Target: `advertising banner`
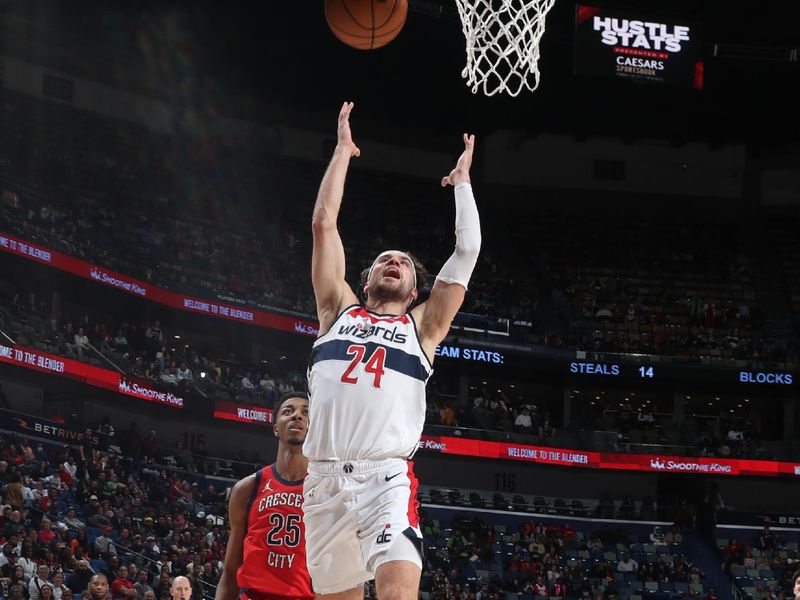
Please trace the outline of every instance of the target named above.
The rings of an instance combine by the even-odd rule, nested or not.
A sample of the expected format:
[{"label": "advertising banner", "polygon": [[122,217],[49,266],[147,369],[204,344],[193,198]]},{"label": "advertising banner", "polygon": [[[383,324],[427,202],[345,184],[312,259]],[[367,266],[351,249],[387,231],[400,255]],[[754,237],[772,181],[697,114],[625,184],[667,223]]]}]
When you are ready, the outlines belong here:
[{"label": "advertising banner", "polygon": [[216,418],[258,425],[267,426],[271,425],[272,411],[265,408],[252,405],[221,401],[215,401],[215,407],[213,415]]},{"label": "advertising banner", "polygon": [[684,473],[708,475],[746,476],[800,476],[800,463],[764,460],[736,459],[599,452],[478,440],[458,437],[422,435],[420,450],[451,454],[495,459],[524,461],[541,464],[598,469],[623,470],[664,473]]},{"label": "advertising banner", "polygon": [[76,360],[52,354],[17,344],[12,346],[0,344],[0,362],[56,376],[75,380],[96,387],[176,408],[183,408],[185,404],[184,398],[172,392],[162,390],[150,381],[120,374],[119,372],[84,363]]},{"label": "advertising banner", "polygon": [[[85,436],[84,430],[36,416],[0,409],[0,429],[16,433],[23,437],[31,436],[49,439],[55,442],[78,445],[83,444]],[[100,446],[100,438],[94,433],[89,441],[96,446]]]},{"label": "advertising banner", "polygon": [[245,308],[212,300],[190,296],[162,288],[115,272],[49,249],[8,234],[0,233],[0,250],[97,282],[135,296],[153,301],[172,308],[248,324],[315,337],[318,333],[318,327],[316,323],[298,318]]},{"label": "advertising banner", "polygon": [[575,74],[618,78],[702,89],[704,76],[704,49],[700,22],[672,15],[659,15],[636,9],[596,5],[578,4],[576,11],[575,42]]}]

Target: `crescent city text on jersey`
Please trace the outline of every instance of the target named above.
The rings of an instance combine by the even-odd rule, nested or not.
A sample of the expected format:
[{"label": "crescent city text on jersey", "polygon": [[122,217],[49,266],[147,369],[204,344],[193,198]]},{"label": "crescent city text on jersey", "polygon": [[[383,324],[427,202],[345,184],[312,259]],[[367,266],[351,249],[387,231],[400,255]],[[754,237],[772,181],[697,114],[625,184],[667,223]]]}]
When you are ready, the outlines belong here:
[{"label": "crescent city text on jersey", "polygon": [[277,506],[290,506],[300,508],[302,507],[303,499],[303,494],[282,492],[278,492],[271,495],[261,498],[258,504],[258,511],[261,512]]}]

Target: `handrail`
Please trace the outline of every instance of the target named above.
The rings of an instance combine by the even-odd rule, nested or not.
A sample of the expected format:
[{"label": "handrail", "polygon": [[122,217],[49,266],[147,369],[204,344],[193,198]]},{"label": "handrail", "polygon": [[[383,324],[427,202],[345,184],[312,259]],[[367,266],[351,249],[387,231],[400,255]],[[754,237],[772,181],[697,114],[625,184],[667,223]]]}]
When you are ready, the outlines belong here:
[{"label": "handrail", "polygon": [[11,345],[15,345],[16,343],[17,342],[1,329],[0,328],[0,333],[4,338],[8,340]]},{"label": "handrail", "polygon": [[116,370],[121,374],[125,374],[127,373],[97,348],[89,342],[87,340],[87,346],[103,359],[107,362]]}]

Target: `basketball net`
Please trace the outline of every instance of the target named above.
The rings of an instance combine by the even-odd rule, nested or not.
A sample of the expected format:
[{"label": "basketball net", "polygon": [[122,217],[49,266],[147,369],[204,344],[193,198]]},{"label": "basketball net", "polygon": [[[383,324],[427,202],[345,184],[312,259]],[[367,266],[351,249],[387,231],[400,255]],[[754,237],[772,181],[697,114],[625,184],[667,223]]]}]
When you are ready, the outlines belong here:
[{"label": "basketball net", "polygon": [[525,88],[533,92],[539,85],[538,61],[540,40],[545,30],[545,17],[556,0],[456,0],[458,10],[466,40],[467,62],[462,74],[474,94],[482,90],[487,97],[503,91],[514,98]]}]

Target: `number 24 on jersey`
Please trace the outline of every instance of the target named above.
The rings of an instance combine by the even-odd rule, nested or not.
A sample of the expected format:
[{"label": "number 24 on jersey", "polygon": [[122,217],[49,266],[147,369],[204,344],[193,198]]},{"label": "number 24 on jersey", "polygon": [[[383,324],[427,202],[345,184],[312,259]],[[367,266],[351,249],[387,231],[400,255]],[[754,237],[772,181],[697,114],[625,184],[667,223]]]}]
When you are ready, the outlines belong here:
[{"label": "number 24 on jersey", "polygon": [[[378,346],[367,359],[363,369],[364,373],[372,375],[372,386],[376,388],[381,388],[381,380],[384,373],[384,366],[386,355],[386,347]],[[352,356],[352,360],[342,375],[341,381],[347,384],[356,384],[360,377],[352,374],[356,368],[363,361],[366,351],[365,345],[351,344],[347,350],[347,355]]]}]

